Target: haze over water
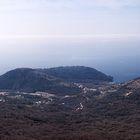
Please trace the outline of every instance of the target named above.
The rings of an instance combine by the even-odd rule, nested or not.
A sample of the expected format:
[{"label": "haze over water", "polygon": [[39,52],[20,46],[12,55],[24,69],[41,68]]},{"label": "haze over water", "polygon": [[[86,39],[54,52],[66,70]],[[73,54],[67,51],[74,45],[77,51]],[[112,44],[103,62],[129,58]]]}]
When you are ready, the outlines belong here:
[{"label": "haze over water", "polygon": [[43,68],[59,66],[78,65],[90,66],[110,75],[114,76],[115,81],[125,81],[140,76],[140,67],[139,63],[140,57],[140,7],[140,0],[1,0],[0,3],[0,73],[2,74],[11,69],[22,67]]},{"label": "haze over water", "polygon": [[100,38],[73,38],[69,39],[59,38],[42,38],[38,39],[34,38],[10,38],[8,41],[4,39],[0,40],[1,45],[0,56],[0,62],[1,66],[0,69],[0,73],[2,74],[9,70],[16,68],[23,67],[40,68],[44,68],[60,66],[75,66],[79,65],[92,67],[97,69],[105,73],[113,76],[115,81],[120,82],[135,78],[140,76],[140,46],[139,47],[140,42],[138,39],[130,38],[119,39],[119,38],[112,39]]}]

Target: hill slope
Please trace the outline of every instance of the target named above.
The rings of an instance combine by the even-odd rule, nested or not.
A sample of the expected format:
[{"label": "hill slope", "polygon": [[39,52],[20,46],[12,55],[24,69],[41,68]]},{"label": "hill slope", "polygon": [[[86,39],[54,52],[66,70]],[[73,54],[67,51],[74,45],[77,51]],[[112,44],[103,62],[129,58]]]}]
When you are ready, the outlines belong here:
[{"label": "hill slope", "polygon": [[23,69],[16,69],[8,72],[0,77],[0,88],[3,89],[16,89],[14,90],[23,89],[27,89],[27,90],[31,88],[35,88],[35,89],[40,87],[40,89],[43,88],[48,88],[46,87],[42,87],[44,86],[43,82],[48,85],[48,86],[52,84],[51,80],[48,80],[46,76],[41,73],[39,73],[32,69],[24,68],[25,69],[21,68]]},{"label": "hill slope", "polygon": [[101,72],[93,68],[81,66],[70,66],[72,67],[68,66],[70,67],[66,66],[68,67],[59,67],[47,69],[47,73],[50,75],[60,78],[61,78],[68,81],[68,80],[70,81],[74,81],[79,82],[84,81],[85,83],[85,81],[89,82],[94,81],[105,81],[112,82],[113,80],[114,79],[110,76],[108,76]]},{"label": "hill slope", "polygon": [[8,72],[0,77],[0,89],[7,90],[15,90],[24,91],[28,92],[41,91],[58,92],[67,94],[80,92],[80,89],[73,84],[76,81],[80,82],[95,81],[112,81],[112,77],[106,75],[94,69],[85,67],[57,67],[59,68],[43,69],[36,69],[22,68],[13,70]]},{"label": "hill slope", "polygon": [[140,140],[140,128],[139,130],[140,122],[140,79],[136,79],[129,82],[122,84],[100,84],[98,88],[93,90],[93,87],[90,89],[84,85],[80,94],[71,95],[67,96],[59,96],[43,92],[29,93],[24,94],[21,92],[1,92],[0,97],[0,113],[0,126],[2,130],[0,135],[2,140],[8,139],[21,140],[73,140]]}]

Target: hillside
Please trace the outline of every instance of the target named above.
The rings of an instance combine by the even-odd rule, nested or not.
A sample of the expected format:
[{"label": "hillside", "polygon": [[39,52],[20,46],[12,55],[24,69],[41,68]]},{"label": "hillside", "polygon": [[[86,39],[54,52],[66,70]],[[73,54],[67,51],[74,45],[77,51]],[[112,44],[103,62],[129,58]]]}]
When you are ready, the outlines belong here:
[{"label": "hillside", "polygon": [[[135,79],[121,84],[112,84],[106,81],[100,79],[101,83],[98,84],[97,79],[95,81],[95,77],[91,80],[89,67],[59,67],[58,68],[46,69],[27,69],[29,68],[16,69],[6,73],[0,77],[0,86],[3,88],[0,92],[0,129],[0,139],[5,140],[5,139],[24,140],[140,140],[140,132],[139,128],[140,124],[140,78]],[[80,80],[74,73],[80,76],[80,70],[83,74]],[[88,73],[84,75],[83,71],[88,71]],[[87,78],[85,81],[82,79]],[[61,74],[64,73],[64,76]]]},{"label": "hillside", "polygon": [[110,76],[108,76],[101,72],[93,68],[81,66],[74,66],[68,67],[69,66],[65,67],[59,67],[47,69],[47,73],[50,75],[63,79],[67,81],[83,82],[87,82],[102,81],[112,82],[113,80],[114,79]]},{"label": "hillside", "polygon": [[79,94],[67,95],[61,95],[61,96],[47,92],[42,92],[36,91],[35,93],[17,92],[10,91],[6,92],[0,92],[0,106],[1,104],[0,113],[0,128],[2,128],[0,132],[0,138],[3,140],[7,139],[22,140],[87,140],[140,140],[140,128],[139,130],[140,122],[140,78],[121,84],[105,84],[93,85],[89,87],[84,84],[80,83],[81,91]]},{"label": "hillside", "polygon": [[47,69],[32,69],[26,68],[16,69],[8,72],[0,77],[0,89],[3,90],[12,90],[29,92],[42,91],[48,91],[54,93],[60,93],[65,94],[78,93],[80,92],[80,90],[76,85],[75,87],[74,82],[88,82],[99,81],[103,82],[104,81],[108,81],[106,82],[112,81],[112,77],[106,75],[92,68],[82,67],[77,67],[79,66],[75,67],[62,67]]}]

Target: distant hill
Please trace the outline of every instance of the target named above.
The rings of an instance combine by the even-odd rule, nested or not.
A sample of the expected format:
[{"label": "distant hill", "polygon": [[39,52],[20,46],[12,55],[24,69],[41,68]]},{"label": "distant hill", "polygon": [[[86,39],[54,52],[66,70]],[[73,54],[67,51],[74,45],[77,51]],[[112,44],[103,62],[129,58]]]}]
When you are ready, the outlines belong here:
[{"label": "distant hill", "polygon": [[110,76],[108,76],[101,72],[93,68],[81,66],[68,66],[70,67],[66,66],[68,67],[59,67],[47,69],[47,73],[50,75],[60,78],[67,81],[85,82],[98,81],[103,81],[112,82],[113,80],[114,79]]},{"label": "distant hill", "polygon": [[19,90],[23,89],[26,90],[30,90],[35,89],[33,90],[49,89],[49,87],[53,84],[55,79],[54,79],[43,73],[37,70],[26,68],[20,68],[22,69],[17,69],[10,71],[5,74],[1,76],[0,77],[0,89],[4,89]]},{"label": "distant hill", "polygon": [[48,91],[54,93],[63,93],[67,94],[80,92],[80,89],[73,84],[73,82],[79,82],[98,81],[105,81],[109,82],[113,80],[113,78],[102,73],[92,68],[77,66],[73,67],[61,67],[46,69],[38,69],[22,68],[16,69],[8,72],[1,76],[0,77],[0,89],[3,90],[16,90],[29,92],[42,91]]}]

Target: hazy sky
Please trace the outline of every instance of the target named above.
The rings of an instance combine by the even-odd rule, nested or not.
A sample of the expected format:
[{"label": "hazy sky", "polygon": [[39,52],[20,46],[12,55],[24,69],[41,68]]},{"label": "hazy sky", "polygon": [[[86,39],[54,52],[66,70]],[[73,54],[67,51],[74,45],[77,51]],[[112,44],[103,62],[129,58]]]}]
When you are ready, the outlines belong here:
[{"label": "hazy sky", "polygon": [[[140,65],[138,60],[140,59],[140,0],[0,0],[0,73],[4,73],[8,70],[18,67],[49,67],[63,65],[82,65],[91,66],[108,73],[117,76],[121,75],[121,72],[126,74],[126,79],[140,74]],[[128,73],[124,72],[128,70]]]},{"label": "hazy sky", "polygon": [[122,36],[131,35],[135,35],[140,34],[140,27],[139,29],[140,21],[140,0],[0,0],[0,36],[4,37],[8,36],[8,37],[21,35],[28,36],[60,36],[79,36],[79,35],[83,36],[106,35],[108,36],[112,34],[116,34]]}]

